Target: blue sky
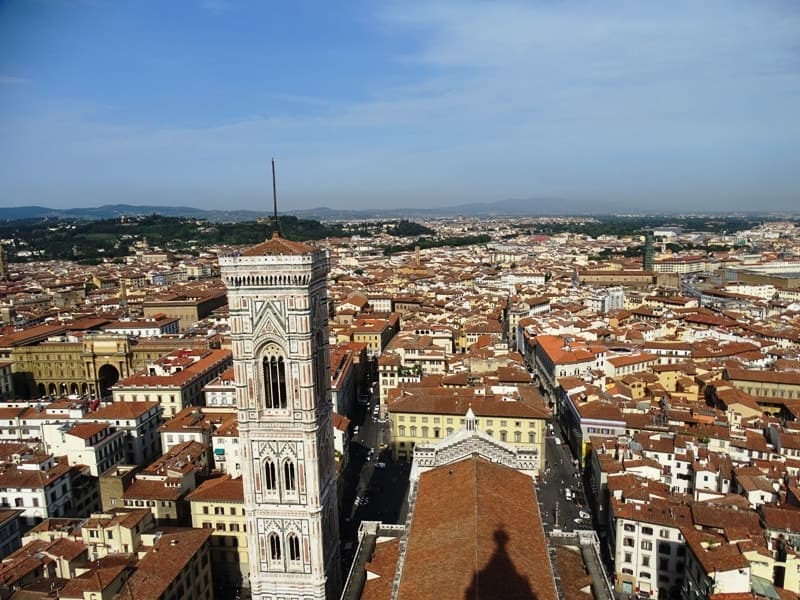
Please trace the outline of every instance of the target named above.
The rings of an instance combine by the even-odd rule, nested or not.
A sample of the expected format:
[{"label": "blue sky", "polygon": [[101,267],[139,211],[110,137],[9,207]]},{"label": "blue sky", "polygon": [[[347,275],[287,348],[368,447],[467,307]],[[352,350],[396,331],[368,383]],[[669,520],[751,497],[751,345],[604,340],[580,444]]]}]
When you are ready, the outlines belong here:
[{"label": "blue sky", "polygon": [[638,207],[644,210],[795,210],[800,208],[800,2],[722,0],[467,2],[169,0],[0,0],[0,207],[33,204],[64,208],[115,203],[183,205],[205,208],[269,208],[271,204],[270,157],[277,158],[279,199],[283,208],[429,207],[517,198],[563,198],[602,208]]}]

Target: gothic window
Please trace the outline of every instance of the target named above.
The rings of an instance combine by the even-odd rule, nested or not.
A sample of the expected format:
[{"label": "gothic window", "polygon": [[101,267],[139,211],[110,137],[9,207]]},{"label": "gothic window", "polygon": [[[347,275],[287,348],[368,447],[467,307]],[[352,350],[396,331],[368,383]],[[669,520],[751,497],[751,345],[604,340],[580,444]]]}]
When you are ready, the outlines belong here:
[{"label": "gothic window", "polygon": [[279,561],[281,558],[281,543],[279,535],[274,532],[269,534],[269,545],[270,557],[272,561]]},{"label": "gothic window", "polygon": [[321,330],[315,336],[315,345],[316,351],[314,365],[315,398],[319,401],[326,397],[329,381],[328,368],[326,368],[326,363],[328,355],[326,342]]},{"label": "gothic window", "polygon": [[284,462],[283,468],[284,482],[284,487],[286,491],[295,491],[296,482],[295,467],[293,462],[289,460]]},{"label": "gothic window", "polygon": [[267,490],[277,490],[277,485],[276,470],[274,462],[269,458],[264,462],[265,470],[265,484]]},{"label": "gothic window", "polygon": [[294,561],[300,561],[300,544],[299,539],[297,535],[291,532],[288,537],[288,546],[289,560]]},{"label": "gothic window", "polygon": [[287,395],[286,382],[285,363],[282,356],[270,355],[264,357],[263,364],[264,383],[266,399],[266,407],[271,409],[286,408],[287,404]]}]

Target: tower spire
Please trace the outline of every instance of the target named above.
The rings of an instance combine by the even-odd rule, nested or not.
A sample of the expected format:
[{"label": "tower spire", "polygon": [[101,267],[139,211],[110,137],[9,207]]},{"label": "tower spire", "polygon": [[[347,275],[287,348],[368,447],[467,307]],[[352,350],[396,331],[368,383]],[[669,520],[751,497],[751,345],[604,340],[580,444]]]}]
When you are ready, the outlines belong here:
[{"label": "tower spire", "polygon": [[273,236],[282,237],[279,221],[277,203],[276,182],[275,165],[275,161],[272,157],[272,173],[273,195],[273,207],[274,211],[273,216]]}]

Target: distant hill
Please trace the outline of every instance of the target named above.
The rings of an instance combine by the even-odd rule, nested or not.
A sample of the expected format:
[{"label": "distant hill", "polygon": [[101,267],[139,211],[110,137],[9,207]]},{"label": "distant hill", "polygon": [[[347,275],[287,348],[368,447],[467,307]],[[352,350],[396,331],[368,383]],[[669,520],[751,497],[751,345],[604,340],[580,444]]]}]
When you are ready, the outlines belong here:
[{"label": "distant hill", "polygon": [[347,210],[324,207],[303,210],[291,211],[296,216],[321,220],[351,220],[448,217],[463,216],[473,217],[486,216],[516,216],[597,215],[638,210],[623,203],[603,203],[600,210],[597,204],[590,201],[571,201],[560,198],[530,198],[528,199],[511,199],[482,203],[471,203],[431,208],[378,208],[362,210]]},{"label": "distant hill", "polygon": [[[565,214],[565,203],[560,199],[532,199],[528,200],[507,200],[491,203],[476,203],[425,209],[421,208],[379,208],[360,210],[334,209],[326,207],[282,212],[303,218],[330,221],[403,218],[414,217],[482,216],[556,214]],[[227,211],[198,209],[193,207],[145,205],[115,204],[96,207],[58,209],[36,206],[25,206],[0,209],[0,220],[14,220],[54,218],[92,220],[158,214],[163,216],[200,218],[215,222],[228,222],[247,221],[269,216],[268,211],[236,210]]]},{"label": "distant hill", "polygon": [[[329,221],[425,218],[464,216],[472,217],[487,216],[537,216],[604,215],[626,213],[655,213],[664,211],[645,211],[629,202],[596,202],[543,197],[545,198],[509,199],[493,202],[464,204],[431,208],[376,208],[360,210],[334,209],[326,207],[281,212],[302,218]],[[250,221],[269,216],[269,211],[239,210],[208,210],[182,206],[169,206],[115,204],[84,208],[56,209],[38,206],[28,206],[0,208],[0,219],[5,221],[29,219],[54,218],[93,220],[157,214],[163,216],[200,218],[213,222],[231,222]]]},{"label": "distant hill", "polygon": [[205,210],[192,207],[176,206],[114,204],[95,207],[58,209],[36,206],[26,206],[6,208],[0,208],[0,220],[14,220],[52,218],[94,220],[116,218],[124,216],[158,215],[176,217],[192,217],[204,219],[215,222],[233,222],[254,220],[269,215],[264,211],[238,210],[227,211],[219,210]]}]

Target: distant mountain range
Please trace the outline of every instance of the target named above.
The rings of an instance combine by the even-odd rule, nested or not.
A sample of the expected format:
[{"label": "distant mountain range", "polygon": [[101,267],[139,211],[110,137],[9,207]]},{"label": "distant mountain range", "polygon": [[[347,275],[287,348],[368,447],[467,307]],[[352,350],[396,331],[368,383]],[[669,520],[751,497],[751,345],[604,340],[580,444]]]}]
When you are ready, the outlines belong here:
[{"label": "distant mountain range", "polygon": [[[426,209],[418,208],[376,208],[360,210],[335,209],[324,207],[283,212],[302,218],[321,220],[346,220],[420,217],[487,216],[506,216],[600,214],[597,209],[588,203],[567,202],[554,198],[522,199],[503,200],[491,203],[475,203]],[[240,210],[208,210],[184,206],[111,204],[96,207],[57,209],[39,206],[0,207],[0,219],[5,221],[48,218],[61,219],[80,219],[91,220],[155,214],[178,217],[194,217],[216,222],[229,222],[253,220],[271,215],[268,211]],[[605,215],[613,208],[605,205]]]},{"label": "distant mountain range", "polygon": [[[281,212],[302,218],[323,221],[412,218],[503,216],[542,216],[603,215],[627,213],[654,213],[660,211],[644,211],[630,203],[620,202],[616,203],[568,200],[556,198],[532,198],[528,199],[510,199],[487,203],[472,203],[426,209],[420,208],[376,208],[360,210],[333,209],[326,207]],[[36,206],[25,206],[6,208],[0,207],[0,220],[7,221],[42,218],[91,220],[157,214],[164,216],[201,218],[212,222],[230,222],[249,221],[269,216],[269,211],[239,210],[208,210],[182,206],[112,204],[97,207],[58,209]]]}]

